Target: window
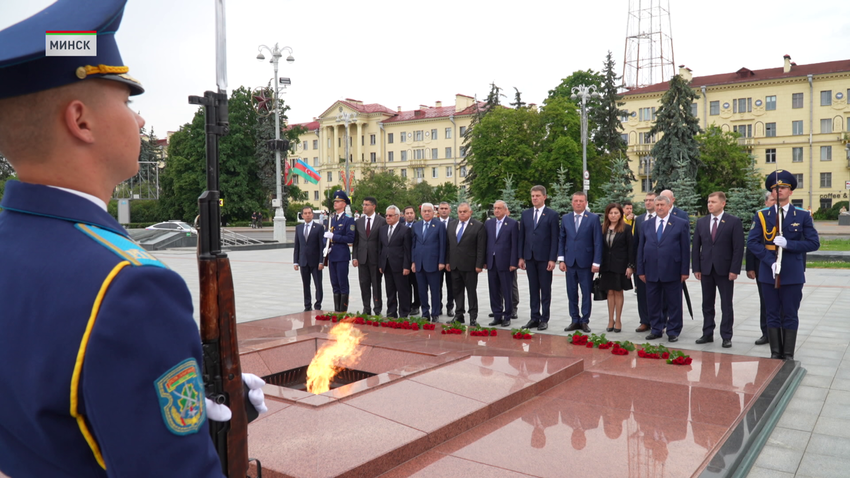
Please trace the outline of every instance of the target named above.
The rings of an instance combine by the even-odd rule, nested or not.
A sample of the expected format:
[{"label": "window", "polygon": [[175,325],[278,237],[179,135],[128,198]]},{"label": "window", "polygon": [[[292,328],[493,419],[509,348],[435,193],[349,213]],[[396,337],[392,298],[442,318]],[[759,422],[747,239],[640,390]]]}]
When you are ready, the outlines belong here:
[{"label": "window", "polygon": [[691,113],[694,117],[698,116],[698,103],[692,103],[691,108]]},{"label": "window", "polygon": [[651,144],[655,142],[655,135],[647,132],[643,133],[639,134],[640,143],[643,144]]},{"label": "window", "polygon": [[314,200],[319,200],[319,191],[317,190],[315,191],[314,192]]},{"label": "window", "polygon": [[765,101],[765,110],[770,111],[776,110],[776,101],[777,97],[775,96],[766,96]]},{"label": "window", "polygon": [[461,146],[460,151],[461,158],[462,157],[466,157],[467,151],[467,147],[465,146]]},{"label": "window", "polygon": [[445,150],[445,158],[448,159],[452,157],[452,148],[450,147],[446,147]]},{"label": "window", "polygon": [[401,169],[401,177],[403,178],[407,178],[407,169]]},{"label": "window", "polygon": [[294,184],[296,185],[300,183],[299,182],[300,176],[296,175],[295,174],[292,178],[293,185]]},{"label": "window", "polygon": [[438,159],[438,148],[432,148],[431,153],[432,160],[433,159]]},{"label": "window", "polygon": [[820,149],[820,157],[821,161],[831,161],[832,159],[832,146],[821,146]]},{"label": "window", "polygon": [[820,105],[823,106],[830,106],[832,103],[832,91],[830,90],[825,90],[820,92]]},{"label": "window", "polygon": [[418,179],[420,179],[424,178],[424,168],[414,168],[414,177]]},{"label": "window", "polygon": [[406,138],[406,134],[405,132],[401,132],[400,137],[400,142],[405,142]]},{"label": "window", "polygon": [[821,119],[820,122],[820,133],[832,133],[832,119]]},{"label": "window", "polygon": [[774,122],[770,122],[772,123],[766,123],[766,127],[765,134],[766,132],[766,137],[775,137],[777,134],[776,127],[776,123]]},{"label": "window", "polygon": [[647,178],[643,178],[641,181],[641,191],[643,192],[647,192],[652,190],[651,179]]},{"label": "window", "polygon": [[304,150],[308,150],[309,148],[309,143],[308,141],[304,141],[303,144],[303,148]]},{"label": "window", "polygon": [[375,134],[371,134],[370,137],[370,145],[376,145],[376,136]]},{"label": "window", "polygon": [[719,115],[720,113],[720,102],[718,101],[711,101],[709,105],[710,107],[710,115]]},{"label": "window", "polygon": [[449,178],[453,177],[453,167],[449,166],[450,167],[446,167],[446,177]]},{"label": "window", "polygon": [[333,173],[330,171],[328,171],[327,174],[327,181],[328,183],[332,183],[333,181]]},{"label": "window", "polygon": [[792,148],[792,162],[803,162],[803,148],[801,147],[796,147]]},{"label": "window", "polygon": [[452,129],[451,127],[447,127],[446,129],[445,127],[445,139],[451,139],[452,135]]},{"label": "window", "polygon": [[741,135],[741,137],[748,138],[752,137],[752,125],[738,125],[733,127],[733,130]]},{"label": "window", "polygon": [[394,160],[394,152],[390,151],[387,154],[387,158],[388,162],[393,162]]},{"label": "window", "polygon": [[365,144],[365,135],[361,135],[361,146],[364,146]]},{"label": "window", "polygon": [[313,149],[316,150],[318,149],[318,140],[313,140]]},{"label": "window", "polygon": [[652,108],[646,107],[648,108],[639,108],[639,121],[650,121],[655,119],[655,107],[650,107]]},{"label": "window", "polygon": [[629,112],[627,110],[623,110],[623,112],[620,116],[620,121],[624,123],[628,121],[629,116]]},{"label": "window", "polygon": [[774,148],[770,148],[765,150],[765,155],[766,163],[770,163],[771,164],[776,163],[776,149]]},{"label": "window", "polygon": [[438,130],[436,129],[432,129],[431,132],[431,139],[433,140],[437,140],[438,138]]},{"label": "window", "polygon": [[463,126],[460,126],[459,131],[460,136],[464,136],[466,133],[467,127]]},{"label": "window", "polygon": [[417,160],[423,160],[425,155],[425,149],[417,149],[415,150],[414,151],[414,159]]},{"label": "window", "polygon": [[792,108],[803,108],[803,97],[804,99],[803,93],[795,93],[793,94],[792,95]]},{"label": "window", "polygon": [[627,145],[628,144],[628,140],[629,136],[628,134],[621,134],[621,139],[623,143]]},{"label": "window", "polygon": [[820,187],[823,188],[832,188],[832,173],[830,172],[823,172],[821,173],[820,174]]},{"label": "window", "polygon": [[733,113],[741,113],[752,112],[752,98],[741,98],[739,99],[735,99],[732,101],[733,105]]},{"label": "window", "polygon": [[804,121],[801,120],[797,121],[792,121],[792,135],[803,135],[803,122]]},{"label": "window", "polygon": [[332,140],[333,139],[329,138],[327,140],[327,147],[329,150],[332,146]]},{"label": "window", "polygon": [[401,152],[401,161],[407,161],[408,159],[408,151],[404,150],[402,151]]},{"label": "window", "polygon": [[414,141],[423,141],[423,130],[417,130],[415,131],[414,132]]},{"label": "window", "polygon": [[370,155],[370,159],[371,163],[376,163],[376,152],[371,152]]},{"label": "window", "polygon": [[800,174],[794,174],[796,180],[798,185],[798,187],[803,187],[804,176],[801,172]]},{"label": "window", "polygon": [[792,199],[791,201],[791,205],[798,208],[803,208],[803,200],[801,199]]},{"label": "window", "polygon": [[832,208],[832,199],[830,198],[821,198],[820,201],[820,208],[823,209],[828,209]]},{"label": "window", "polygon": [[387,141],[390,145],[391,144],[394,142],[394,134],[392,133],[388,133],[387,136]]},{"label": "window", "polygon": [[459,171],[460,177],[466,177],[467,175],[467,170],[466,166],[461,166]]},{"label": "window", "polygon": [[338,138],[338,147],[342,147],[341,140],[343,138],[339,137],[341,138]]},{"label": "window", "polygon": [[438,168],[436,167],[432,167],[432,178],[438,178]]}]

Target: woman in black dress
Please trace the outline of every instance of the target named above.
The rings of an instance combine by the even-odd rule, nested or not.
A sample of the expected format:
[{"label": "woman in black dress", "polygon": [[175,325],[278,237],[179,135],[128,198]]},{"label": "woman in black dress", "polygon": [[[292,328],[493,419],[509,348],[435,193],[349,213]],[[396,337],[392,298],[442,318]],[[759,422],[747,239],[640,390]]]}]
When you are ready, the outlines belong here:
[{"label": "woman in black dress", "polygon": [[603,248],[602,263],[600,268],[602,289],[607,290],[609,321],[607,331],[620,332],[622,328],[621,319],[624,301],[624,295],[623,290],[632,290],[631,276],[635,269],[635,260],[632,245],[632,237],[631,230],[625,225],[623,210],[619,204],[611,203],[606,207],[603,225]]}]

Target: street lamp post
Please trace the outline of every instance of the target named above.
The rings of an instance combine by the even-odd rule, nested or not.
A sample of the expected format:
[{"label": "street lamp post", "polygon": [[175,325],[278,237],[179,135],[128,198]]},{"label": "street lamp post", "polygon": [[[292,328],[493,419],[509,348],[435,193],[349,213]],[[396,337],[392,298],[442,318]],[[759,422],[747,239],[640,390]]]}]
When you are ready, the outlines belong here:
[{"label": "street lamp post", "polygon": [[583,190],[586,195],[589,188],[589,175],[587,167],[587,103],[588,99],[594,99],[599,97],[599,94],[595,91],[597,86],[593,85],[587,86],[583,85],[579,85],[571,89],[572,93],[571,98],[574,101],[581,99],[581,138],[583,149]]},{"label": "street lamp post", "polygon": [[349,154],[350,139],[349,132],[349,124],[357,120],[357,113],[344,112],[342,105],[339,108],[339,113],[336,118],[336,123],[344,123],[345,129],[345,178],[343,178],[343,183],[346,195],[350,195],[350,175],[349,171],[350,167]]},{"label": "street lamp post", "polygon": [[280,149],[280,117],[278,105],[279,90],[278,67],[278,63],[283,51],[289,52],[286,60],[289,64],[295,61],[292,55],[292,48],[288,46],[280,48],[276,42],[273,48],[263,45],[258,46],[259,53],[256,58],[261,61],[266,59],[262,52],[265,50],[269,52],[271,56],[270,64],[272,62],[274,69],[274,94],[273,105],[275,116],[275,157],[276,179],[276,199],[273,204],[275,208],[274,225],[274,240],[281,243],[286,242],[286,238],[285,229],[286,225],[285,216],[283,209],[281,172]]}]

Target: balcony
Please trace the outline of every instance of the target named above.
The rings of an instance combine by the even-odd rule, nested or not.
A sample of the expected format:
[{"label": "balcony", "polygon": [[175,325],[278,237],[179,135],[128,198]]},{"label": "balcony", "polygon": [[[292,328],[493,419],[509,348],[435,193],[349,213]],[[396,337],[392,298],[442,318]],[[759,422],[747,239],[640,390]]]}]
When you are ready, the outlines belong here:
[{"label": "balcony", "polygon": [[629,151],[640,156],[644,156],[649,154],[654,144],[638,144],[629,146]]},{"label": "balcony", "polygon": [[738,144],[743,147],[747,149],[752,150],[755,143],[754,138],[750,137],[741,137],[739,138],[738,139]]}]

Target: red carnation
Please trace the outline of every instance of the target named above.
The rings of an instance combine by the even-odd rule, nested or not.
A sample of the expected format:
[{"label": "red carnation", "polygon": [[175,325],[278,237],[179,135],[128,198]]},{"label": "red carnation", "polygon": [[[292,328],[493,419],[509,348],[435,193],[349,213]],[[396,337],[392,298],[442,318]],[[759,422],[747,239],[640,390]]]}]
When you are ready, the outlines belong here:
[{"label": "red carnation", "polygon": [[446,334],[446,330],[444,330],[440,332],[443,334]]},{"label": "red carnation", "polygon": [[663,359],[668,359],[670,354],[668,353],[670,352],[664,352],[661,357]]},{"label": "red carnation", "polygon": [[490,330],[490,335],[493,336],[497,336],[497,330],[492,330],[491,332]]},{"label": "red carnation", "polygon": [[525,333],[527,334],[524,334],[523,338],[526,339],[531,339],[532,337],[533,336],[529,333]]}]

